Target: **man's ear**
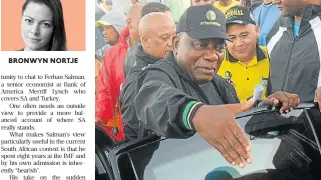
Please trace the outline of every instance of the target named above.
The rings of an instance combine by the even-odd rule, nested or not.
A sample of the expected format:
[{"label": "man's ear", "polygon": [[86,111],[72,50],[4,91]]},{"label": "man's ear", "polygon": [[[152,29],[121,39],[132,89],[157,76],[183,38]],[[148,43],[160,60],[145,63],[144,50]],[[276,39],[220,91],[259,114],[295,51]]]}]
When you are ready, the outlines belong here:
[{"label": "man's ear", "polygon": [[126,24],[129,29],[131,29],[132,28],[131,24],[132,20],[131,18],[127,18],[126,20]]},{"label": "man's ear", "polygon": [[181,36],[177,34],[173,36],[172,39],[173,51],[176,52],[178,48]]},{"label": "man's ear", "polygon": [[149,48],[150,46],[150,44],[148,38],[145,36],[141,36],[141,38],[140,39],[142,44],[144,48]]},{"label": "man's ear", "polygon": [[258,39],[259,39],[260,33],[260,31],[258,25],[255,26],[255,30],[257,38]]}]

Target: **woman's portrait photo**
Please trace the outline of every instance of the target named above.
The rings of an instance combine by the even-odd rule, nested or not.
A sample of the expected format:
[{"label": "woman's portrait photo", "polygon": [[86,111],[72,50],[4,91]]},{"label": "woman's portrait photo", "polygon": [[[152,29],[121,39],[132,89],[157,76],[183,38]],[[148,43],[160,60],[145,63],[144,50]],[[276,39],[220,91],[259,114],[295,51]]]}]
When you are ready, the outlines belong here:
[{"label": "woman's portrait photo", "polygon": [[23,50],[28,51],[66,51],[66,36],[64,22],[62,6],[60,0],[26,0],[22,8],[21,36],[25,44],[25,46]]},{"label": "woman's portrait photo", "polygon": [[[3,51],[68,51],[72,50],[81,51],[85,51],[85,0],[76,1],[60,0],[2,0],[2,44],[1,46]],[[19,8],[20,8],[20,14],[17,14],[18,11],[13,10]]]}]

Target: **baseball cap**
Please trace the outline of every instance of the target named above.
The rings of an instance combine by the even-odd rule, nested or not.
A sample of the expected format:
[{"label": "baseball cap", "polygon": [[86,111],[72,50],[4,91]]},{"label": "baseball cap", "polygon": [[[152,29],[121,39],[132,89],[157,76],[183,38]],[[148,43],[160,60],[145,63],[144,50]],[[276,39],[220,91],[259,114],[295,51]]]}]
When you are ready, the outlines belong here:
[{"label": "baseball cap", "polygon": [[226,34],[226,22],[225,15],[218,9],[211,5],[201,5],[197,6],[192,6],[187,9],[181,17],[178,23],[177,28],[177,32],[186,32],[188,36],[194,39],[220,38],[225,39],[229,39]]},{"label": "baseball cap", "polygon": [[246,25],[251,23],[252,24],[256,24],[253,16],[248,8],[244,6],[239,6],[239,5],[231,8],[225,13],[226,17],[226,24],[241,24]]},{"label": "baseball cap", "polygon": [[115,26],[119,25],[120,26],[126,26],[126,18],[123,12],[119,10],[113,10],[106,12],[106,14],[105,15],[101,17],[101,19],[95,22],[95,25],[98,27],[103,26],[107,26],[111,25]]},{"label": "baseball cap", "polygon": [[109,22],[108,21],[108,16],[106,13],[101,19],[95,22],[95,24],[97,27],[104,26],[113,25]]}]

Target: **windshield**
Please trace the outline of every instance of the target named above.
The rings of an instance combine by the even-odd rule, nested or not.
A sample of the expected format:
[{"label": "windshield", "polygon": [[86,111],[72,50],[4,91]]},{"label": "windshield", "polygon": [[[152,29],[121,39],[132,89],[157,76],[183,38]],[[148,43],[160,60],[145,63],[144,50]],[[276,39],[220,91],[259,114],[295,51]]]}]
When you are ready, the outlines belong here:
[{"label": "windshield", "polygon": [[[315,137],[319,136],[320,124],[321,119],[319,110],[304,110],[295,110],[285,115],[280,116],[278,113],[266,113],[237,119],[241,127],[248,133],[252,143],[252,149],[253,163],[242,169],[237,167],[230,166],[220,154],[201,137],[197,134],[187,139],[163,139],[159,141],[151,143],[129,151],[135,170],[139,179],[152,180],[175,180],[179,179],[190,180],[199,180],[203,179],[207,180],[214,179],[222,175],[231,176],[235,178],[254,172],[267,179],[285,179],[289,177],[295,178],[316,179],[320,179],[319,172],[321,172],[319,144]],[[310,120],[306,116],[308,112]]]}]

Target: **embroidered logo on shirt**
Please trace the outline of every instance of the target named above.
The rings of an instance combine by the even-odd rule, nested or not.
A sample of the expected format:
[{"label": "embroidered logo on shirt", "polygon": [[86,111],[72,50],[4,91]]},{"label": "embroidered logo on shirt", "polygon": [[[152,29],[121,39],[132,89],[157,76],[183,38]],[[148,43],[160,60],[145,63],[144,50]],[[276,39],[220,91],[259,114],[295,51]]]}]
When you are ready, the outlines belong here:
[{"label": "embroidered logo on shirt", "polygon": [[230,71],[226,71],[224,75],[224,77],[228,82],[234,86],[235,86],[234,82],[231,80],[232,76],[232,73]]}]

